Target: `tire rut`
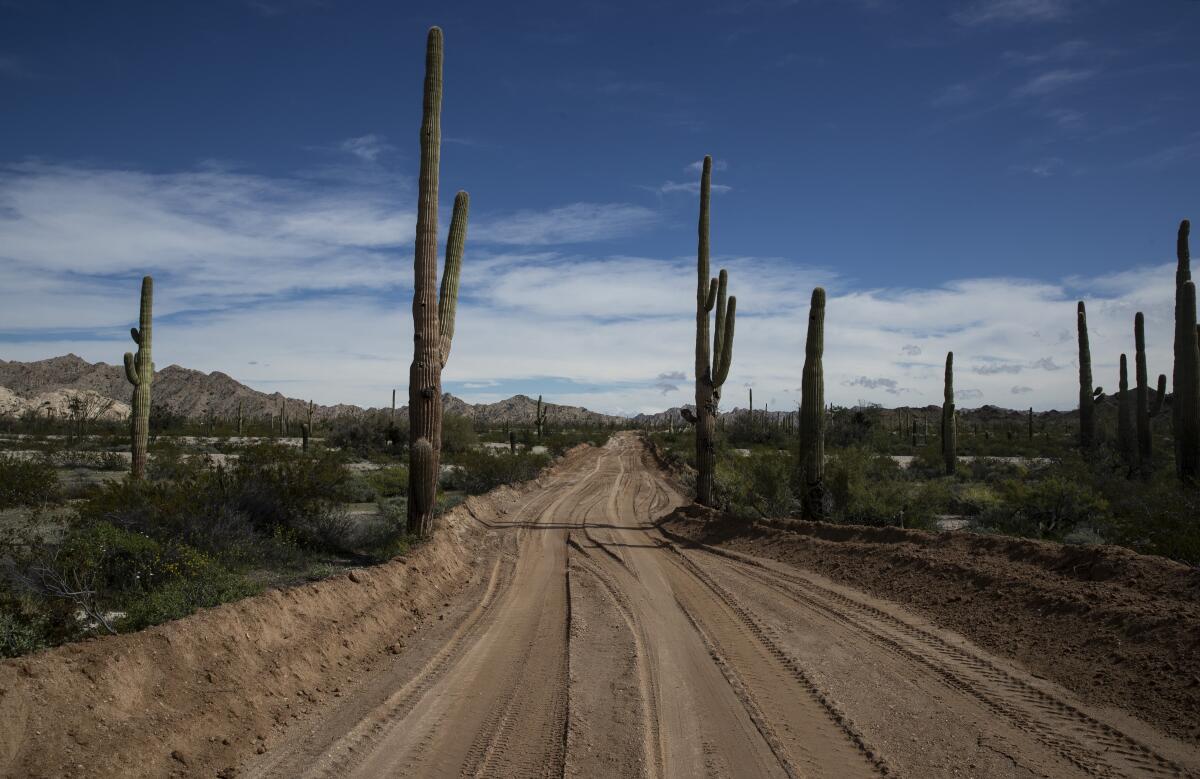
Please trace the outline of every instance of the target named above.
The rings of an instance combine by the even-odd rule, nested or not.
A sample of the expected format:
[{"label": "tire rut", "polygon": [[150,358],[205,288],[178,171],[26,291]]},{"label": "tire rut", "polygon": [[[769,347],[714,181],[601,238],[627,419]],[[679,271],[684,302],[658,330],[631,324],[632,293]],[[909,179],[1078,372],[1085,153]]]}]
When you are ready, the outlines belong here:
[{"label": "tire rut", "polygon": [[870,641],[932,672],[951,688],[978,700],[984,707],[1009,721],[1013,726],[1029,734],[1087,774],[1106,777],[1130,776],[1171,777],[1188,775],[1184,768],[1133,738],[979,656],[943,640],[939,636],[905,622],[884,611],[818,585],[805,578],[772,569],[729,552],[709,547],[699,547],[711,557],[734,564],[739,574],[759,582],[866,637]]}]

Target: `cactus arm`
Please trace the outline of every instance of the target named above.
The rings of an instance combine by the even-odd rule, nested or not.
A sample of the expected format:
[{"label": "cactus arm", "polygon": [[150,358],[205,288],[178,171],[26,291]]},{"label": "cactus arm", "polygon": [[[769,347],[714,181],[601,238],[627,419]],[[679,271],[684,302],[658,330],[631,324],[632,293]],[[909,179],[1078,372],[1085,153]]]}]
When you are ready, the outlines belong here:
[{"label": "cactus arm", "polygon": [[[716,311],[713,333],[713,340],[712,357],[714,369],[714,374],[719,373],[721,363],[724,323],[727,313],[726,308],[728,275],[725,269],[721,269],[718,278],[713,280],[716,287],[715,307]],[[714,308],[710,303],[709,309]]]},{"label": "cactus arm", "polygon": [[139,345],[141,344],[141,339],[140,334],[138,328],[134,327],[130,329],[131,337],[134,342]]},{"label": "cactus arm", "polygon": [[697,419],[692,410],[687,408],[680,408],[680,416],[688,423],[695,426]]},{"label": "cactus arm", "polygon": [[140,382],[135,365],[135,359],[133,353],[127,352],[124,355],[124,365],[127,380],[136,387]]},{"label": "cactus arm", "polygon": [[706,312],[712,311],[717,299],[718,287],[718,280],[715,278],[711,279],[705,302],[704,308]]},{"label": "cactus arm", "polygon": [[469,196],[467,192],[461,191],[456,194],[446,249],[445,266],[439,294],[438,311],[441,357],[441,364],[445,368],[450,351],[453,337],[461,266],[466,237],[469,207]]},{"label": "cactus arm", "polygon": [[732,359],[732,347],[734,335],[736,312],[736,296],[729,296],[723,324],[723,334],[721,342],[721,352],[717,357],[719,361],[716,375],[714,379],[714,386],[721,387],[724,383],[730,370]]}]

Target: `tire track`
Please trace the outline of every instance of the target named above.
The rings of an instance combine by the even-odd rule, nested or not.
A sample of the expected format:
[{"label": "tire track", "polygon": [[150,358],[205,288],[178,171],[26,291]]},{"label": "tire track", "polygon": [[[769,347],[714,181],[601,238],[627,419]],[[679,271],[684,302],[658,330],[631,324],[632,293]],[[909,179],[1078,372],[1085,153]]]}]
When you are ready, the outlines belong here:
[{"label": "tire track", "polygon": [[949,643],[934,634],[902,621],[882,610],[820,586],[803,577],[767,568],[762,564],[714,547],[697,547],[719,560],[732,562],[737,573],[765,585],[825,617],[856,631],[877,645],[927,669],[953,689],[978,700],[986,708],[1043,743],[1085,773],[1101,776],[1131,776],[1172,777],[1186,775],[1185,769],[1131,737],[977,655]]}]

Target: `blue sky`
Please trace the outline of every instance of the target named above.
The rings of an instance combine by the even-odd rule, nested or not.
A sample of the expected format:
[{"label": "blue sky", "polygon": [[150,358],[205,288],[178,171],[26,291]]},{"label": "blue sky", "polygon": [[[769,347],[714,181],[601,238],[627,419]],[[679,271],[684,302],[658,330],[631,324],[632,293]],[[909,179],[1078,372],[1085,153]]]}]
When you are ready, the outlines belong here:
[{"label": "blue sky", "polygon": [[0,359],[36,359],[68,351],[118,364],[136,308],[137,278],[149,271],[158,279],[156,362],[227,372],[255,387],[330,401],[382,405],[407,376],[413,209],[424,32],[436,22],[446,33],[442,222],[457,188],[473,195],[461,316],[445,386],[468,399],[491,400],[521,391],[626,414],[685,402],[690,395],[697,160],[714,155],[713,247],[739,297],[739,325],[725,407],[740,404],[746,384],[777,408],[797,400],[807,293],[816,282],[828,286],[827,394],[832,402],[940,403],[940,365],[948,348],[956,351],[961,403],[1070,408],[1074,391],[1073,299],[1089,299],[1099,380],[1131,346],[1132,311],[1146,310],[1153,372],[1168,372],[1174,227],[1196,204],[1200,154],[1200,104],[1195,98],[1200,2],[1091,0],[738,0],[734,2],[435,4],[293,0],[122,2],[0,1]]}]

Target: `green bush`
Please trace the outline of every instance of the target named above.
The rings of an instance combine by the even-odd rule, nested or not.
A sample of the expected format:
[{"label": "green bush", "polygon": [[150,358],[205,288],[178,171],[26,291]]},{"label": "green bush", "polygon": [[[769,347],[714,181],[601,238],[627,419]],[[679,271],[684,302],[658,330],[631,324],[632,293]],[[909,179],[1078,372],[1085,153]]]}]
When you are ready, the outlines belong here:
[{"label": "green bush", "polygon": [[495,454],[482,451],[468,450],[458,453],[453,459],[452,468],[442,475],[441,484],[444,489],[461,491],[471,494],[480,494],[503,484],[511,484],[532,479],[550,462],[549,456],[522,451],[512,454],[507,452]]},{"label": "green bush", "polygon": [[1102,495],[1085,480],[1071,474],[1065,474],[1055,469],[1044,469],[1026,479],[1008,479],[997,487],[1000,505],[985,512],[980,519],[983,525],[1006,533],[1043,538],[1061,538],[1080,524],[1098,525],[1108,520],[1109,505]]},{"label": "green bush", "polygon": [[796,470],[795,458],[788,452],[765,450],[752,452],[751,456],[731,455],[719,458],[716,471],[717,500],[732,513],[742,518],[774,518],[790,516],[794,512],[795,502],[792,483]]},{"label": "green bush", "polygon": [[15,657],[42,649],[49,645],[46,635],[46,619],[43,615],[26,616],[19,613],[15,605],[9,606],[0,599],[0,657]]},{"label": "green bush", "polygon": [[261,592],[261,586],[254,583],[217,565],[210,565],[186,577],[175,578],[141,597],[129,601],[125,607],[125,617],[118,623],[121,630],[137,630],[191,614],[198,609],[212,607]]},{"label": "green bush", "polygon": [[33,506],[42,505],[57,500],[59,495],[59,484],[57,474],[51,461],[47,458],[29,459],[9,454],[0,454],[0,509],[9,508],[16,506]]},{"label": "green bush", "polygon": [[391,466],[367,473],[366,479],[379,497],[386,498],[406,496],[408,487],[408,469],[404,466]]}]

